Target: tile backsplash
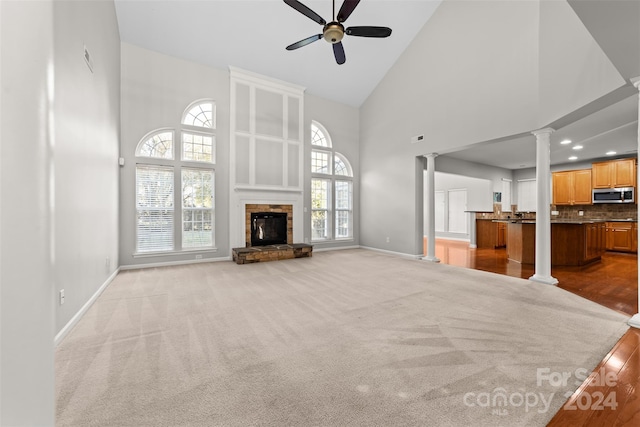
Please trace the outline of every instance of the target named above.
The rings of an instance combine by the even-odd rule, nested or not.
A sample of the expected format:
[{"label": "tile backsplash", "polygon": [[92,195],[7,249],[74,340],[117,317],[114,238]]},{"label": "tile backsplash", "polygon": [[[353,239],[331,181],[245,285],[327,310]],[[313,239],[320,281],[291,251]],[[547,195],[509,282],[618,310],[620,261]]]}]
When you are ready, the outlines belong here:
[{"label": "tile backsplash", "polygon": [[[556,206],[552,205],[552,210],[557,210],[560,214],[551,218],[559,219],[579,218],[590,219],[630,219],[637,220],[638,215],[638,206],[632,202],[628,204],[602,204],[590,205],[568,206]],[[583,216],[579,216],[579,211],[583,212]]]},{"label": "tile backsplash", "polygon": [[[568,206],[560,205],[551,205],[550,211],[558,211],[559,215],[551,215],[551,219],[628,219],[637,220],[638,216],[638,205],[631,203],[629,204],[607,204],[585,205]],[[500,203],[494,203],[493,208],[493,212],[476,213],[476,218],[481,219],[505,219],[512,218],[535,219],[536,215],[534,212],[520,213],[516,211],[516,205],[512,205],[512,212],[502,212],[502,207]],[[582,216],[578,215],[580,211],[584,212]]]}]

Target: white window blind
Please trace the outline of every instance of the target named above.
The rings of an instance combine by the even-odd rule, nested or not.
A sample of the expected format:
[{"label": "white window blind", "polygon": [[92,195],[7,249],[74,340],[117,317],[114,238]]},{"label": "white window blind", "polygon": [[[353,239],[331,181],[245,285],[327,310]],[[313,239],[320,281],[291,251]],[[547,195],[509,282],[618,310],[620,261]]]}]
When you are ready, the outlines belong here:
[{"label": "white window blind", "polygon": [[512,181],[509,179],[502,179],[501,208],[502,212],[511,212],[512,208],[511,193],[511,189]]},{"label": "white window blind", "polygon": [[174,181],[173,168],[169,167],[146,165],[137,165],[136,170],[136,195],[137,225],[136,229],[137,237],[137,246],[136,251],[140,253],[166,251],[174,250]]},{"label": "white window blind", "polygon": [[518,211],[531,212],[535,212],[536,210],[537,183],[536,179],[529,179],[525,180],[517,180],[517,207]]},{"label": "white window blind", "polygon": [[352,181],[335,180],[335,213],[336,217],[335,226],[335,238],[347,238],[351,237],[352,233]]},{"label": "white window blind", "polygon": [[326,179],[312,179],[311,184],[312,218],[311,216],[312,230],[312,240],[324,240],[329,238],[329,215],[330,207],[329,203],[330,197],[331,181]]},{"label": "white window blind", "polygon": [[213,171],[209,170],[195,169],[182,169],[182,248],[195,248],[212,247],[214,242],[214,211],[213,200],[214,178]]}]

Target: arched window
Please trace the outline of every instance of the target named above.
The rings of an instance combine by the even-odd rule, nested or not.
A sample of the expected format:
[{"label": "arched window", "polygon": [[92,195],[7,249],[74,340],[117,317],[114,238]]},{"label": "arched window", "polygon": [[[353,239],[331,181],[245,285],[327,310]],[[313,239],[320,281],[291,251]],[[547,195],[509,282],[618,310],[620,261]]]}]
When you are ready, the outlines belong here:
[{"label": "arched window", "polygon": [[211,129],[215,129],[215,124],[214,103],[211,101],[197,101],[191,104],[184,112],[182,120],[182,124],[185,125],[193,126]]},{"label": "arched window", "polygon": [[311,207],[312,241],[320,241],[344,239],[353,238],[353,174],[351,166],[345,156],[333,150],[331,139],[325,128],[317,122],[312,122],[311,129],[311,141],[312,145],[311,158]]},{"label": "arched window", "polygon": [[[185,109],[178,129],[161,129],[151,132],[142,138],[136,149],[136,222],[136,253],[142,254],[171,252],[198,249],[211,249],[215,246],[214,231],[215,119],[215,104],[211,101],[198,101],[191,104]],[[173,190],[176,182],[181,186],[180,191]],[[175,141],[175,134],[180,135],[180,141]]]},{"label": "arched window", "polygon": [[168,159],[173,159],[173,130],[160,130],[148,134],[141,140],[136,149],[136,157],[144,157]]}]

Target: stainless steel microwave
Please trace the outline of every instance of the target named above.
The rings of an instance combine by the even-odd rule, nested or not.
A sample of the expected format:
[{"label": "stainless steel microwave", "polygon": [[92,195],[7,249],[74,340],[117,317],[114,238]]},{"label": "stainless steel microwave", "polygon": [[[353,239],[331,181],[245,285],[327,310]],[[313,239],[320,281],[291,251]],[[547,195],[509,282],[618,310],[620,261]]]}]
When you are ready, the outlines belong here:
[{"label": "stainless steel microwave", "polygon": [[635,192],[633,187],[626,187],[624,188],[594,189],[593,188],[592,199],[593,204],[602,203],[635,203]]}]

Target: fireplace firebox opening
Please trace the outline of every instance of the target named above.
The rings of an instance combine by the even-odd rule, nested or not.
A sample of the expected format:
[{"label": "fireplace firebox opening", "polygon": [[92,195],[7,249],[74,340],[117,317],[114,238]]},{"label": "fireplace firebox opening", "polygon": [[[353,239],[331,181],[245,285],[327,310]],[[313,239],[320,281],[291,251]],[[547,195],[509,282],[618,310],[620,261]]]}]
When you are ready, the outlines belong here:
[{"label": "fireplace firebox opening", "polygon": [[251,215],[251,246],[263,246],[270,245],[287,244],[287,213],[271,212],[253,212]]}]

